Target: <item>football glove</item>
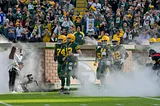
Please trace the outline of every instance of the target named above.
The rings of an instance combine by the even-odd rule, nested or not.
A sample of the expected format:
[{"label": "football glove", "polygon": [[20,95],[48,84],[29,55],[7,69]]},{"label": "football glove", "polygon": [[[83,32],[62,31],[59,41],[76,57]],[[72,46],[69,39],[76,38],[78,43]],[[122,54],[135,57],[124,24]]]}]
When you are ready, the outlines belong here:
[{"label": "football glove", "polygon": [[96,66],[97,64],[97,62],[94,62],[93,65]]}]

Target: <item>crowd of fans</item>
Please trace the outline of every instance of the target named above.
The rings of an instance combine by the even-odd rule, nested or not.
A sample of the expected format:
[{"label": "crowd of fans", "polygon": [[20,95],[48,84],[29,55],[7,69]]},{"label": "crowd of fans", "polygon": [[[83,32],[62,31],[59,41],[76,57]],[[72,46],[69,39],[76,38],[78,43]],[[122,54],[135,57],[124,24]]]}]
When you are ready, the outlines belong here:
[{"label": "crowd of fans", "polygon": [[65,35],[71,33],[75,34],[77,42],[81,45],[85,43],[84,38],[87,36],[98,40],[102,36],[106,35],[110,37],[110,39],[117,37],[120,39],[120,43],[127,44],[131,42],[135,42],[139,44],[146,40],[150,41],[152,37],[156,40],[151,42],[159,42],[158,38],[160,38],[160,14],[159,10],[160,8],[160,4],[158,0],[87,0],[88,4],[85,10],[86,14],[74,14],[76,6],[76,0],[0,0],[0,34],[4,36],[11,41],[15,42],[19,41],[24,42],[56,42],[58,35],[62,34]]}]

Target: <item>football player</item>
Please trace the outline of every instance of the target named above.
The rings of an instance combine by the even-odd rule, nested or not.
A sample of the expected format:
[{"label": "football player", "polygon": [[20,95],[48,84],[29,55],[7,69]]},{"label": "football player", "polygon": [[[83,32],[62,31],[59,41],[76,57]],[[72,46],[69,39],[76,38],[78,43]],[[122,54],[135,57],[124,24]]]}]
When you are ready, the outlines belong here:
[{"label": "football player", "polygon": [[124,61],[128,56],[128,54],[126,50],[123,45],[120,45],[120,39],[116,37],[112,39],[112,44],[111,48],[112,58],[113,59],[112,62],[113,60],[112,71],[123,71],[124,65]]},{"label": "football player", "polygon": [[66,74],[65,71],[66,63],[65,62],[65,58],[67,54],[67,49],[66,45],[67,41],[67,37],[64,35],[60,35],[58,36],[58,40],[57,44],[55,44],[54,60],[54,61],[58,61],[58,69],[57,67],[58,71],[57,69],[58,73],[58,76],[61,81],[61,86],[60,93],[63,94],[64,94],[65,79],[66,76],[64,75]]},{"label": "football player", "polygon": [[160,53],[159,53],[152,49],[150,49],[149,52],[149,57],[151,57],[154,62],[152,69],[154,70],[158,70],[157,75],[159,75],[160,77]]},{"label": "football player", "polygon": [[65,56],[66,62],[66,72],[67,76],[66,74],[67,80],[67,92],[65,93],[69,94],[70,88],[70,76],[74,77],[72,78],[77,78],[76,71],[77,66],[78,62],[78,56],[82,54],[81,53],[80,47],[75,41],[75,35],[73,34],[68,34],[67,37],[67,52],[68,54],[66,58]]},{"label": "football player", "polygon": [[111,54],[109,49],[110,49],[108,45],[109,45],[110,40],[108,36],[103,36],[102,39],[101,38],[98,42],[98,46],[96,48],[96,57],[94,65],[95,66],[96,66],[98,61],[98,66],[96,72],[97,79],[100,80],[101,84],[101,85],[105,85],[105,78],[110,69],[111,63]]}]

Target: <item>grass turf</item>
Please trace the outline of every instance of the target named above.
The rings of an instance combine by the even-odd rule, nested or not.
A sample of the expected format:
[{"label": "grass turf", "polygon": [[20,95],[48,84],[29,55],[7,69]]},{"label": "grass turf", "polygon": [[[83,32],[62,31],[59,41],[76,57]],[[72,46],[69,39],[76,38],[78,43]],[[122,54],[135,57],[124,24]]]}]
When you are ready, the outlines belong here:
[{"label": "grass turf", "polygon": [[[160,100],[154,100],[145,98],[137,97],[98,97],[80,96],[76,96],[74,93],[70,95],[61,95],[57,92],[46,92],[40,93],[41,92],[37,93],[26,93],[12,94],[8,94],[0,95],[0,101],[4,102],[5,103],[9,104],[13,106],[160,106]],[[5,106],[4,104],[0,103],[0,106]],[[156,98],[158,98],[157,96]]]}]

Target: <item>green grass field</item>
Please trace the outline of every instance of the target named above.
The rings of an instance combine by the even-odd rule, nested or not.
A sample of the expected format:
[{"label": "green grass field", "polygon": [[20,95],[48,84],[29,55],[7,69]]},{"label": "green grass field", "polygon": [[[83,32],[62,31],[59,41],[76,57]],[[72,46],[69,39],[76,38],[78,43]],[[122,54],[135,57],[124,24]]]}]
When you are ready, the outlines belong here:
[{"label": "green grass field", "polygon": [[[26,93],[12,94],[8,94],[0,95],[0,106],[160,106],[160,99],[159,100],[155,100],[147,98],[135,97],[87,97],[85,96],[83,97],[75,95],[74,93],[70,95],[61,95],[57,92],[46,92],[42,93]],[[159,96],[155,98],[160,98]]]}]

